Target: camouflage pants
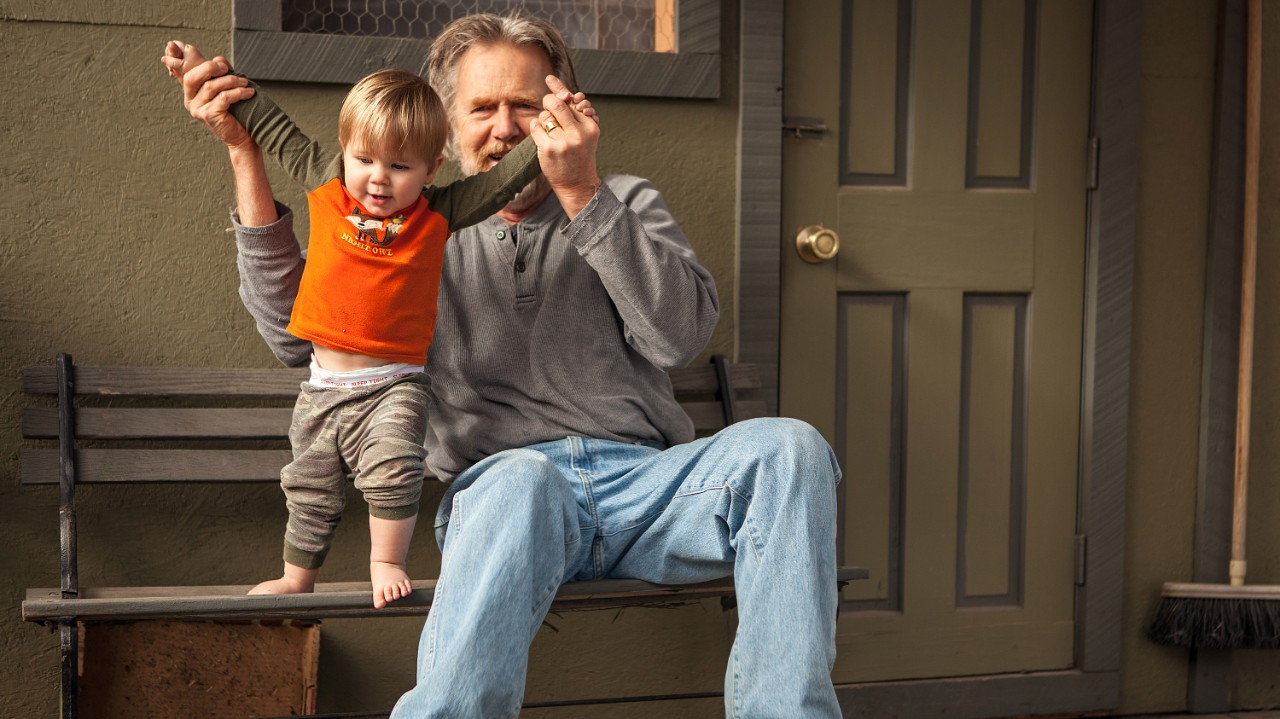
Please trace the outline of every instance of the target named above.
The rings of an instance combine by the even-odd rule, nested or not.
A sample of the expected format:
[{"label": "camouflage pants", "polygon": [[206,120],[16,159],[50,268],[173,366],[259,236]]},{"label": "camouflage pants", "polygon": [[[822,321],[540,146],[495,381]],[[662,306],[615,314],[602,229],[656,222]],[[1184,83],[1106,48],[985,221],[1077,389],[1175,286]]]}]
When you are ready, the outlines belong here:
[{"label": "camouflage pants", "polygon": [[284,560],[305,568],[318,568],[323,563],[345,505],[346,484],[349,478],[364,495],[371,516],[386,519],[403,519],[417,515],[425,468],[426,395],[422,374],[370,388],[319,388],[304,382],[293,413],[290,436],[294,460],[281,471],[281,486],[285,494],[289,517],[285,535]]}]

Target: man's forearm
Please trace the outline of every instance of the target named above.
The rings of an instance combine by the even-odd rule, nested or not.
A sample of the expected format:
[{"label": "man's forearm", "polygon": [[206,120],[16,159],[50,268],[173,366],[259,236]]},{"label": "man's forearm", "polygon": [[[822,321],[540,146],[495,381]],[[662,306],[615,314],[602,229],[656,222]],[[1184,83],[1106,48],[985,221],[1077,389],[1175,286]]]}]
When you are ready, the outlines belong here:
[{"label": "man's forearm", "polygon": [[292,228],[292,217],[287,208],[275,204],[264,168],[262,154],[255,145],[229,147],[235,177],[236,209],[231,218],[236,231],[237,263],[240,274],[240,297],[255,320],[259,331],[276,357],[289,366],[305,365],[310,355],[310,343],[289,334],[287,328],[303,269],[303,262]]},{"label": "man's forearm", "polygon": [[627,343],[656,366],[666,370],[685,366],[704,350],[719,319],[719,301],[712,275],[698,263],[694,252],[659,192],[649,181],[627,176],[613,176],[576,218],[562,229],[565,237],[597,273],[623,322]]},{"label": "man's forearm", "polygon": [[261,150],[254,143],[241,146],[229,148],[231,162],[233,170],[237,211],[241,223],[246,226],[264,226],[276,221],[278,216],[269,182],[266,173]]}]

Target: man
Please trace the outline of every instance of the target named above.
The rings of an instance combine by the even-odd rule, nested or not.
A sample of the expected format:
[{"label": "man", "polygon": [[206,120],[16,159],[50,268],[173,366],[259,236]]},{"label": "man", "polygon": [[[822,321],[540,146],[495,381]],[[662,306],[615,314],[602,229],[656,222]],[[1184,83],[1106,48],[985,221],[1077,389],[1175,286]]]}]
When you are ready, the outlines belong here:
[{"label": "man", "polygon": [[[691,425],[676,402],[665,370],[686,365],[704,349],[719,316],[713,278],[700,265],[656,188],[642,178],[596,174],[596,127],[575,121],[559,97],[540,105],[550,73],[577,87],[567,49],[555,28],[540,20],[478,15],[452,22],[433,43],[427,68],[452,120],[450,149],[466,173],[485,171],[529,133],[531,122],[556,117],[561,144],[543,158],[543,175],[497,215],[453,236],[446,251],[435,334],[427,368],[430,384],[428,464],[449,485],[436,519],[443,561],[434,603],[420,639],[416,686],[398,701],[392,717],[513,717],[521,706],[529,646],[561,582],[622,576],[675,585],[734,574],[740,624],[725,678],[726,713],[735,717],[839,717],[829,673],[834,660],[835,582],[835,487],[840,475],[833,453],[815,429],[795,420],[763,419],[738,423],[709,438],[693,441]],[[272,203],[259,154],[224,111],[245,92],[236,78],[216,77],[224,66],[210,65],[189,73],[184,84],[189,109],[228,144],[236,177],[238,214],[236,226],[243,299],[276,356],[291,366],[307,362],[304,343],[284,332],[293,299],[279,278],[298,276],[302,265],[288,210]]]}]

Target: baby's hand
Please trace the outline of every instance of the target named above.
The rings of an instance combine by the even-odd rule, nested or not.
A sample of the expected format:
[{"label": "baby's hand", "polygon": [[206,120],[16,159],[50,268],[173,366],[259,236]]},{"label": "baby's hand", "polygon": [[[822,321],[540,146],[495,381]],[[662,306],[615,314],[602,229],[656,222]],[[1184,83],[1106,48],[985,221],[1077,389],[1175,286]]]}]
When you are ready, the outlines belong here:
[{"label": "baby's hand", "polygon": [[599,122],[597,112],[583,93],[578,92],[565,101],[576,111],[583,115],[592,119],[598,126]]},{"label": "baby's hand", "polygon": [[165,56],[161,58],[161,62],[165,65],[170,76],[176,78],[180,82],[185,74],[192,69],[206,60],[203,56],[194,46],[176,40],[171,40],[165,46]]},{"label": "baby's hand", "polygon": [[598,114],[583,92],[571,93],[559,78],[552,75],[547,78],[548,87],[555,96],[575,111],[584,116],[590,118],[599,126]]}]

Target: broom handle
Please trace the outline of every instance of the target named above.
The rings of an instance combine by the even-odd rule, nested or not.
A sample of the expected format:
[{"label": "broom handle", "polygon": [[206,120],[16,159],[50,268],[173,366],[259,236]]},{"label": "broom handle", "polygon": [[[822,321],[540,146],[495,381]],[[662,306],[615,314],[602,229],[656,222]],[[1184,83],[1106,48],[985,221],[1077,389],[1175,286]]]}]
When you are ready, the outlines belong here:
[{"label": "broom handle", "polygon": [[1231,586],[1243,586],[1246,573],[1246,527],[1252,379],[1252,366],[1256,272],[1261,80],[1261,0],[1249,0],[1247,14],[1247,49],[1245,163],[1242,244],[1242,262],[1236,442],[1233,502],[1232,549],[1229,573]]}]

